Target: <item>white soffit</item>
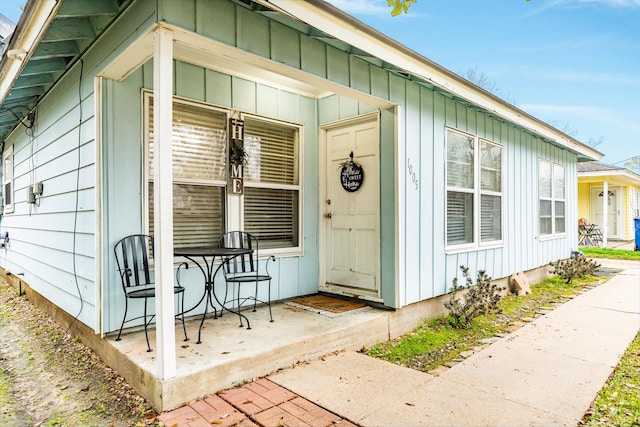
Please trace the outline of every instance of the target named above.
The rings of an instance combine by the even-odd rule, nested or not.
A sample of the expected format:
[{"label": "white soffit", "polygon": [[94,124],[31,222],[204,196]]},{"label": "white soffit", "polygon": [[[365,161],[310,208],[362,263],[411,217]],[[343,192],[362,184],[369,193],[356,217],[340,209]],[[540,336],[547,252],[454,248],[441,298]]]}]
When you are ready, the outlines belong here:
[{"label": "white soffit", "polygon": [[157,24],[154,28],[133,43],[99,74],[103,77],[116,80],[122,80],[152,57],[155,29],[161,26],[171,30],[174,42],[174,59],[230,75],[317,99],[334,94],[340,94],[373,106],[384,109],[392,107],[392,103],[351,89],[325,79],[285,65],[212,40],[192,32],[165,24]]}]

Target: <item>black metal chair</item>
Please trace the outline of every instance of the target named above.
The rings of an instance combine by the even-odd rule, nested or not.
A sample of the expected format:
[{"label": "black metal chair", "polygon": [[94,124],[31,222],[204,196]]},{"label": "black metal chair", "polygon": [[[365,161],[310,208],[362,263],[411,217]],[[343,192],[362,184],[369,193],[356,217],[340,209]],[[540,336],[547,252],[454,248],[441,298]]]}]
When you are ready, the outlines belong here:
[{"label": "black metal chair", "polygon": [[[219,240],[219,246],[235,248],[248,248],[252,250],[251,254],[242,255],[225,260],[223,271],[227,287],[223,305],[226,305],[230,285],[237,285],[236,302],[236,306],[239,312],[242,306],[248,301],[253,301],[253,311],[254,313],[258,302],[268,305],[270,317],[270,322],[274,322],[271,309],[271,282],[272,278],[268,271],[268,265],[269,261],[275,261],[275,256],[270,256],[265,262],[265,267],[264,272],[260,272],[259,267],[259,246],[258,239],[250,233],[239,231],[232,231],[222,235]],[[246,283],[252,283],[255,285],[254,296],[241,297],[241,285]],[[267,301],[258,300],[258,288],[261,283],[266,283],[268,295]],[[242,318],[240,315],[240,326],[243,327]]]},{"label": "black metal chair", "polygon": [[[121,335],[124,324],[144,317],[144,329],[149,353],[152,351],[149,342],[147,329],[156,314],[148,315],[147,300],[155,298],[155,286],[152,272],[149,267],[149,260],[153,258],[153,237],[146,235],[139,234],[127,236],[116,243],[114,249],[118,271],[120,277],[125,298],[125,310],[122,322],[116,341],[120,340]],[[144,315],[127,319],[129,299],[144,299]],[[181,317],[185,340],[188,341],[184,319],[184,294],[185,288],[179,285],[174,285],[173,289],[174,295],[180,295],[181,311],[176,315]]]}]

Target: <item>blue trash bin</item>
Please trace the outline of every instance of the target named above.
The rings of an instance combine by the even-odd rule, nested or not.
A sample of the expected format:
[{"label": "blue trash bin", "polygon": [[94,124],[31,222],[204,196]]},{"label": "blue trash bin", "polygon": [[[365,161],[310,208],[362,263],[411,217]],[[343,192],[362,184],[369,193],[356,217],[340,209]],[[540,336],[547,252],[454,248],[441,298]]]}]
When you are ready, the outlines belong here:
[{"label": "blue trash bin", "polygon": [[634,219],[635,229],[635,248],[633,248],[637,251],[640,251],[640,218],[636,218]]}]

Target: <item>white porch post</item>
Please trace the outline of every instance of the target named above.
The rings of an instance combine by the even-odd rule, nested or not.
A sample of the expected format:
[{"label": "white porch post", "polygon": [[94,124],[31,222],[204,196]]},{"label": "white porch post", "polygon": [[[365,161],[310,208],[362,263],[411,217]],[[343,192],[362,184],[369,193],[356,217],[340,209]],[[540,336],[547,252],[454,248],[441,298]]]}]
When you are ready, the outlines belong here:
[{"label": "white porch post", "polygon": [[603,218],[602,223],[603,221],[602,227],[603,239],[602,241],[603,247],[607,247],[608,223],[608,203],[609,199],[608,192],[609,192],[608,187],[608,181],[604,180],[603,185],[603,196],[602,200],[603,206],[602,205]]},{"label": "white porch post", "polygon": [[153,73],[154,109],[154,213],[156,311],[156,339],[158,376],[163,380],[176,376],[176,357],[174,315],[173,272],[173,217],[172,124],[173,57],[173,39],[171,30],[160,27],[155,32]]}]

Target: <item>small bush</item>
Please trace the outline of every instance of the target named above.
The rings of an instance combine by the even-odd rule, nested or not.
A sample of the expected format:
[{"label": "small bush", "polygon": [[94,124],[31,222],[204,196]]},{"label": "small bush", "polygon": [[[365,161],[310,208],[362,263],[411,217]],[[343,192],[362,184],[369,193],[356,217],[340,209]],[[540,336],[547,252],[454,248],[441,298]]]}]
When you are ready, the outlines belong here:
[{"label": "small bush", "polygon": [[565,280],[566,284],[570,284],[574,278],[594,274],[600,268],[600,264],[592,260],[585,257],[580,252],[572,252],[570,258],[549,263],[554,269],[549,273],[557,275],[564,280]]},{"label": "small bush", "polygon": [[[443,304],[449,310],[448,321],[450,325],[456,328],[467,328],[475,317],[485,314],[498,309],[498,304],[501,298],[500,293],[503,289],[491,283],[491,278],[482,270],[478,270],[475,285],[469,274],[468,268],[464,266],[459,266],[465,278],[465,285],[459,285],[457,278],[453,278],[453,285],[450,299]],[[462,300],[458,299],[458,292],[468,289]]]}]

